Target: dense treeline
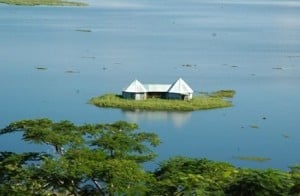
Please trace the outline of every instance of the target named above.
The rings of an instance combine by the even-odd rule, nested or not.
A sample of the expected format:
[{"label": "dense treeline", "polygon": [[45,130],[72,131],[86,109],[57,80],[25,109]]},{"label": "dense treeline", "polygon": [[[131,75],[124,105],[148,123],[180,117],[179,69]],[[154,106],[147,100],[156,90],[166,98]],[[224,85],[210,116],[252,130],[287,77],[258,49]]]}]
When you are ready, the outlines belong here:
[{"label": "dense treeline", "polygon": [[109,124],[87,124],[78,126],[68,121],[54,122],[48,119],[34,119],[14,122],[1,130],[0,134],[8,134],[18,131],[22,132],[24,141],[32,143],[48,145],[55,149],[53,153],[37,152],[27,152],[23,153],[5,152],[0,152],[0,195],[240,195],[300,195],[300,166],[291,167],[289,171],[284,171],[272,169],[260,170],[244,168],[239,168],[227,163],[201,159],[182,157],[175,157],[161,163],[155,171],[148,171],[144,170],[141,164],[153,160],[156,156],[151,148],[161,144],[157,134],[139,131],[138,125],[121,121]]}]

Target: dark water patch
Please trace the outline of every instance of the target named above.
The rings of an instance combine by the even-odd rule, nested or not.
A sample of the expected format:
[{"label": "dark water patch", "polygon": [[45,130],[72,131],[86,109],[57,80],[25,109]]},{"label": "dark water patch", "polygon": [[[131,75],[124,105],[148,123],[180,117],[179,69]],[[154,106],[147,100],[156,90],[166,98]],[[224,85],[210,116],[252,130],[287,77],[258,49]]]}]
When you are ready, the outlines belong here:
[{"label": "dark water patch", "polygon": [[287,134],[282,134],[282,137],[286,139],[289,139],[291,137]]},{"label": "dark water patch", "polygon": [[300,58],[300,55],[288,55],[290,56],[286,56],[289,58]]},{"label": "dark water patch", "polygon": [[96,59],[96,57],[94,56],[83,56],[80,58],[85,59]]}]

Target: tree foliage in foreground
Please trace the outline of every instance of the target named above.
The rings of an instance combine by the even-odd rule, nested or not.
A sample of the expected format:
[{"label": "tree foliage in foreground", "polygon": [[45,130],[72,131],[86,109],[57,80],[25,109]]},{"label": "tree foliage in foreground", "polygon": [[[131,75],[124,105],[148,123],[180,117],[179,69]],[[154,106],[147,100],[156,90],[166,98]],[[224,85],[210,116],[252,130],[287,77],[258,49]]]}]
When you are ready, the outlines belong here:
[{"label": "tree foliage in foreground", "polygon": [[138,125],[121,121],[110,124],[89,124],[78,126],[68,121],[54,122],[48,119],[37,119],[35,120],[26,120],[14,122],[1,130],[0,134],[7,134],[19,131],[23,133],[23,140],[32,143],[48,145],[55,149],[55,153],[33,152],[18,153],[10,152],[0,152],[0,195],[209,195],[213,196],[230,195],[244,196],[285,195],[300,195],[300,165],[292,167],[288,172],[273,169],[259,170],[243,168],[237,168],[227,163],[195,158],[179,157],[174,157],[162,162],[154,172],[146,172],[141,165],[156,158],[150,146],[156,147],[160,142],[156,134],[138,131]]},{"label": "tree foliage in foreground", "polygon": [[36,193],[43,195],[54,193],[77,195],[112,195],[117,193],[132,194],[139,194],[147,191],[146,183],[153,181],[153,176],[142,169],[141,164],[155,158],[155,154],[151,151],[150,146],[156,146],[161,142],[156,134],[137,131],[138,125],[121,121],[110,124],[89,124],[77,126],[68,121],[63,121],[56,123],[48,119],[37,119],[35,120],[26,120],[14,122],[1,130],[1,134],[5,134],[20,131],[23,133],[23,140],[28,142],[53,146],[56,152],[52,154],[38,153],[25,153],[19,154],[8,152],[2,152],[0,159],[1,179],[0,192],[27,194],[29,195]]}]

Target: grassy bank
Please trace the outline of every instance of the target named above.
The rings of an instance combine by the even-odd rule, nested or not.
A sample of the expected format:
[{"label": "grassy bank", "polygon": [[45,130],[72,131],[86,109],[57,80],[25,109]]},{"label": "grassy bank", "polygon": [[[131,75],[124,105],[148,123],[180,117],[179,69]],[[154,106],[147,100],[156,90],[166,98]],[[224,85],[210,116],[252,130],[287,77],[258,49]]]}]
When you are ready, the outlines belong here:
[{"label": "grassy bank", "polygon": [[224,99],[225,98],[219,97],[199,96],[195,97],[191,100],[187,101],[179,100],[153,99],[141,100],[137,101],[135,100],[123,99],[120,95],[112,94],[106,94],[98,97],[94,97],[89,100],[89,103],[95,105],[99,107],[103,107],[118,108],[129,110],[139,109],[144,110],[150,110],[173,111],[187,111],[202,110],[219,108],[228,107],[232,106],[231,102]]},{"label": "grassy bank", "polygon": [[12,5],[29,6],[47,5],[48,6],[86,6],[87,4],[85,3],[72,1],[56,0],[0,0],[0,3]]},{"label": "grassy bank", "polygon": [[235,94],[235,91],[233,90],[220,90],[212,93],[208,93],[208,96],[213,97],[220,97],[229,98],[233,98]]}]

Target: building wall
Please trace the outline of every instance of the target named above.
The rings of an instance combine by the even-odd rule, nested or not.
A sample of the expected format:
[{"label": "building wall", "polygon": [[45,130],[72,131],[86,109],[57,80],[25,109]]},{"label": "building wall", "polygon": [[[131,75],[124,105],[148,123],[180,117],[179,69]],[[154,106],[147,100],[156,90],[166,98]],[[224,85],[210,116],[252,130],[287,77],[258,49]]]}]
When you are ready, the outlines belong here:
[{"label": "building wall", "polygon": [[192,93],[191,93],[187,95],[176,93],[166,93],[160,92],[138,93],[124,92],[123,90],[122,95],[122,97],[125,99],[143,100],[144,100],[148,98],[154,98],[171,99],[185,100],[189,100],[192,99]]},{"label": "building wall", "polygon": [[146,93],[136,93],[135,96],[135,100],[144,100],[148,97],[146,97]]},{"label": "building wall", "polygon": [[167,93],[165,92],[147,92],[147,98],[159,98],[166,99],[167,97]]},{"label": "building wall", "polygon": [[124,90],[122,93],[122,97],[126,99],[142,100],[146,99],[146,93],[140,93],[124,92]]},{"label": "building wall", "polygon": [[182,94],[174,93],[168,93],[167,98],[170,99],[184,99],[184,96]]},{"label": "building wall", "polygon": [[125,99],[135,99],[135,94],[134,93],[126,92],[122,92],[122,97]]},{"label": "building wall", "polygon": [[167,98],[170,99],[175,99],[184,100],[188,100],[192,99],[192,94],[191,93],[187,95],[176,93],[168,93]]}]

